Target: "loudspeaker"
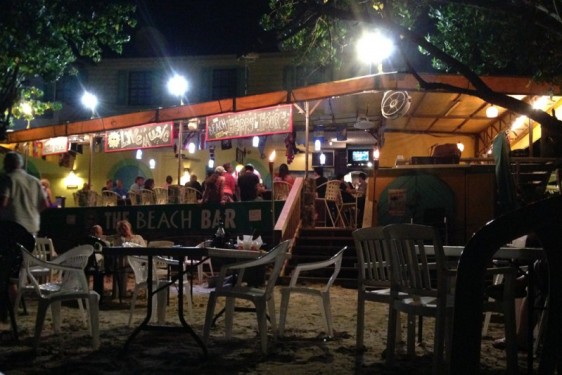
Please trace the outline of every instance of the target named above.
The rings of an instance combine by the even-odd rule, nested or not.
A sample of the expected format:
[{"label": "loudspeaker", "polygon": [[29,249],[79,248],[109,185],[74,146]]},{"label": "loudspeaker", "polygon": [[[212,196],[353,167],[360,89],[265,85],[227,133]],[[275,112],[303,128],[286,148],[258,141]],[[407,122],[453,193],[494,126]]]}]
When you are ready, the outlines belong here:
[{"label": "loudspeaker", "polygon": [[83,153],[83,145],[81,144],[75,143],[71,143],[70,146],[69,151],[70,151],[81,154]]}]

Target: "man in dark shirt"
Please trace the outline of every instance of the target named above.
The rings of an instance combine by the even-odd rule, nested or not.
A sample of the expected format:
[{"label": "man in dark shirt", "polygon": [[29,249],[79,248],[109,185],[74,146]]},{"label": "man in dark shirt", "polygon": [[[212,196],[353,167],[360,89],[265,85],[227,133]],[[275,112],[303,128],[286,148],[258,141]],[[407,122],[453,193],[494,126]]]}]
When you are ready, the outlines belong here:
[{"label": "man in dark shirt", "polygon": [[239,175],[238,180],[238,186],[240,194],[240,201],[250,201],[258,199],[258,193],[259,177],[254,173],[254,169],[252,165],[246,165],[243,173]]}]

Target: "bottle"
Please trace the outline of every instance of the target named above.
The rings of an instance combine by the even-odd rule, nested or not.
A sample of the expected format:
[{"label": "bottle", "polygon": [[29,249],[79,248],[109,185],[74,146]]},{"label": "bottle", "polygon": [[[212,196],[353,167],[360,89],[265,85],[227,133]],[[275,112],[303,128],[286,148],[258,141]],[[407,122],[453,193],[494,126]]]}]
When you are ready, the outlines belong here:
[{"label": "bottle", "polygon": [[217,229],[215,233],[213,244],[214,247],[224,247],[224,246],[226,239],[226,232],[224,226],[224,221],[221,219],[219,222]]}]

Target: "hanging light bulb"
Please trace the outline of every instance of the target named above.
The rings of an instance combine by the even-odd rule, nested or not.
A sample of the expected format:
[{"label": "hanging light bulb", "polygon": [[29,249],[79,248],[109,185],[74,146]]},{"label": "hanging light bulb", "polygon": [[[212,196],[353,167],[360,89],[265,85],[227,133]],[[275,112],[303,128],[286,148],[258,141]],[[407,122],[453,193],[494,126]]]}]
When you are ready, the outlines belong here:
[{"label": "hanging light bulb", "polygon": [[154,159],[150,159],[149,162],[149,168],[151,169],[155,169],[155,167],[156,163]]},{"label": "hanging light bulb", "polygon": [[496,118],[498,115],[498,111],[497,107],[492,104],[486,110],[486,116],[489,118]]},{"label": "hanging light bulb", "polygon": [[325,165],[326,161],[326,155],[323,153],[321,153],[319,159],[321,165]]},{"label": "hanging light bulb", "polygon": [[320,151],[321,149],[321,141],[318,139],[317,138],[314,142],[314,150],[316,151]]},{"label": "hanging light bulb", "polygon": [[380,150],[377,148],[375,148],[373,152],[373,156],[374,160],[378,160],[380,156]]},{"label": "hanging light bulb", "polygon": [[137,160],[141,160],[142,158],[143,153],[141,149],[138,149],[136,152],[136,158]]},{"label": "hanging light bulb", "polygon": [[190,142],[188,145],[188,152],[191,154],[195,153],[195,150],[196,146],[194,142]]},{"label": "hanging light bulb", "polygon": [[462,153],[463,152],[465,147],[464,144],[459,141],[457,144],[457,146],[458,150]]},{"label": "hanging light bulb", "polygon": [[213,159],[209,159],[208,164],[208,168],[212,169],[213,167],[214,169],[215,160]]},{"label": "hanging light bulb", "polygon": [[258,136],[254,136],[252,140],[252,146],[257,148],[259,145],[259,138]]}]

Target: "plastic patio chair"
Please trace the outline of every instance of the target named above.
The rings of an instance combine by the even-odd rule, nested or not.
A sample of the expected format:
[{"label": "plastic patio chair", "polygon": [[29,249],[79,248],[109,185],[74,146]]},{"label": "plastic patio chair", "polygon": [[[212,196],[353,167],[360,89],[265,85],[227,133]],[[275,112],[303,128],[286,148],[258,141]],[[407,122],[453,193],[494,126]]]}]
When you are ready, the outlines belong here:
[{"label": "plastic patio chair", "polygon": [[[298,264],[293,271],[290,281],[289,286],[280,288],[281,296],[279,328],[279,336],[283,336],[288,309],[290,296],[293,293],[311,295],[319,298],[321,303],[321,311],[326,332],[329,337],[333,337],[333,328],[330,298],[330,289],[340,272],[343,254],[347,249],[347,245],[337,253],[327,260],[302,264]],[[298,279],[302,272],[322,269],[333,266],[333,271],[326,284],[323,285],[321,289],[297,285]]]},{"label": "plastic patio chair", "polygon": [[[206,313],[203,337],[204,342],[208,341],[216,304],[217,298],[222,297],[226,297],[225,336],[228,340],[231,337],[236,298],[250,301],[255,305],[262,352],[267,353],[267,311],[269,315],[272,330],[275,336],[276,330],[275,305],[273,293],[275,284],[279,275],[282,266],[285,260],[287,251],[290,244],[290,239],[281,243],[264,255],[254,260],[236,263],[223,266],[218,277],[216,289],[210,293]],[[243,284],[243,277],[246,270],[258,267],[258,269],[271,264],[273,265],[264,288],[253,287]],[[229,272],[234,272],[238,274],[235,285],[223,285],[226,277]]]},{"label": "plastic patio chair", "polygon": [[[23,247],[20,248],[23,255],[23,267],[26,271],[25,275],[39,300],[35,329],[35,336],[33,346],[35,351],[37,351],[47,309],[51,307],[55,332],[59,333],[61,324],[61,302],[68,300],[86,300],[86,308],[89,313],[89,327],[92,338],[92,345],[95,350],[99,348],[99,296],[95,291],[90,291],[83,267],[88,258],[93,252],[93,247],[89,245],[82,245],[66,252],[57,258],[57,263],[43,261],[36,258]],[[58,273],[58,280],[42,284],[36,279],[29,268],[36,265],[52,269]]]},{"label": "plastic patio chair", "polygon": [[[454,299],[452,284],[453,279],[456,275],[456,269],[450,269],[446,259],[438,231],[435,227],[413,224],[393,224],[385,227],[383,231],[391,247],[391,304],[389,319],[386,358],[388,364],[393,363],[396,338],[396,314],[400,311],[408,314],[408,331],[407,346],[409,356],[414,354],[415,316],[430,316],[435,318],[433,361],[433,371],[438,374],[443,368],[444,363],[450,358],[452,338]],[[508,373],[517,370],[517,359],[514,288],[515,269],[508,267],[498,267],[487,270],[490,275],[501,273],[505,279],[503,301],[491,301],[484,304],[485,308],[504,313]],[[428,244],[433,244],[435,261],[431,263],[425,249]],[[435,285],[430,278],[431,271],[435,273],[437,280]],[[407,293],[406,297],[397,296],[400,292]]]},{"label": "plastic patio chair", "polygon": [[105,207],[108,206],[116,206],[118,205],[118,201],[123,197],[119,196],[116,192],[109,190],[106,190],[102,191],[101,199],[102,201],[101,205]]},{"label": "plastic patio chair", "polygon": [[[365,303],[368,301],[381,303],[390,305],[391,299],[390,292],[391,278],[390,253],[384,235],[382,226],[377,227],[368,227],[355,230],[352,234],[354,241],[357,256],[358,278],[358,296],[356,334],[356,347],[361,350],[364,349]],[[396,334],[397,338],[401,336],[399,316],[397,313]],[[400,296],[405,296],[405,293],[400,293]]]}]

